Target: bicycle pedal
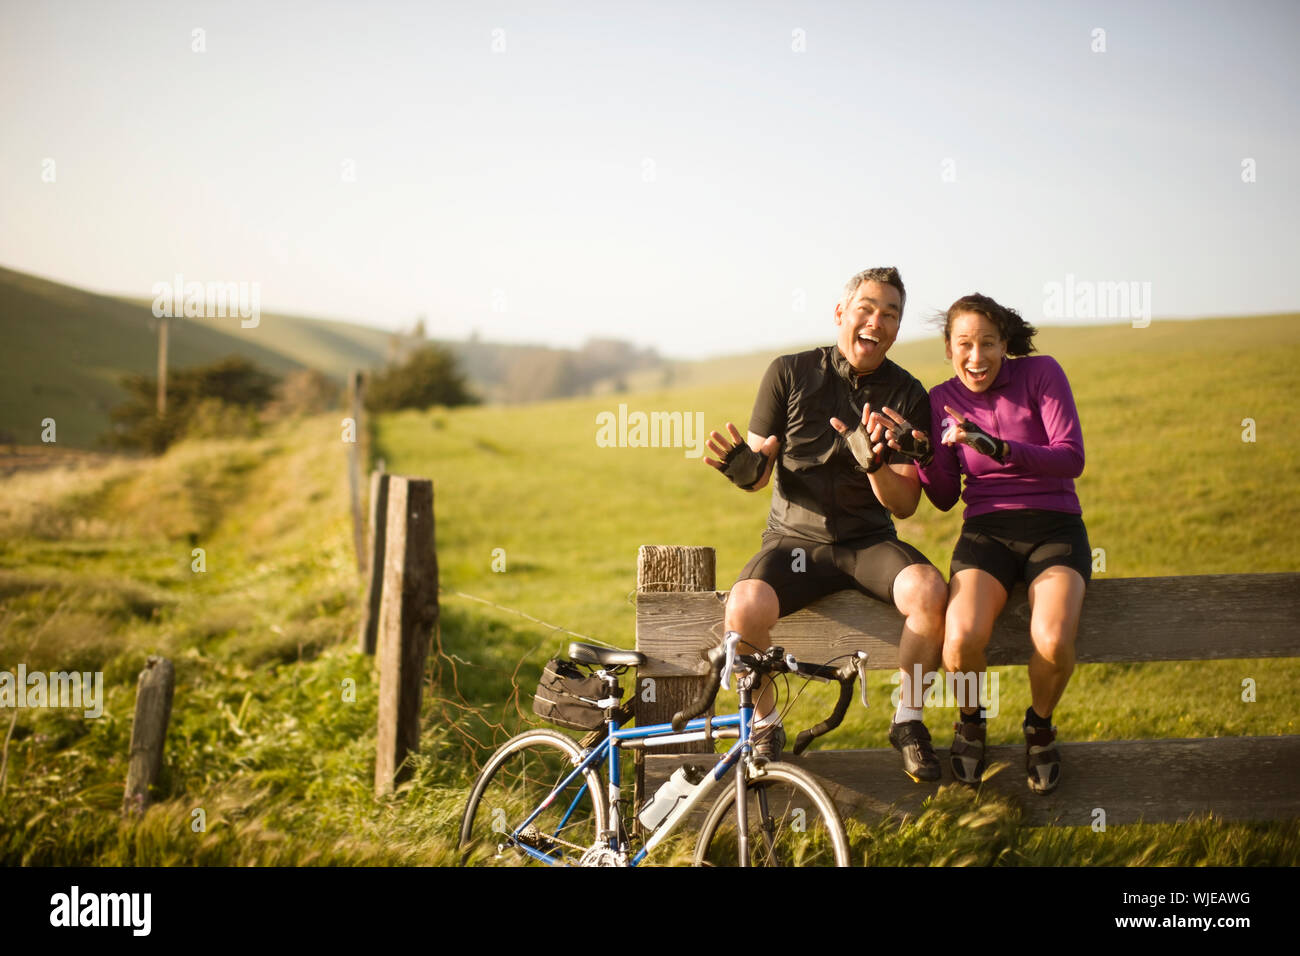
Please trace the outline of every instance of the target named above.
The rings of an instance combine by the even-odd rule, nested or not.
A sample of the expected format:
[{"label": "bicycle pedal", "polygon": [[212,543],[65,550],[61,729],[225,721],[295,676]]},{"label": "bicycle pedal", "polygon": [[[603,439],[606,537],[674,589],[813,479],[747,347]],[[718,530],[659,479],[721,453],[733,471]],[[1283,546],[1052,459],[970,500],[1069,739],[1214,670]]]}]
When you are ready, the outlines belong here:
[{"label": "bicycle pedal", "polygon": [[752,778],[759,778],[767,775],[766,767],[770,762],[765,758],[761,757],[749,756],[747,767]]}]

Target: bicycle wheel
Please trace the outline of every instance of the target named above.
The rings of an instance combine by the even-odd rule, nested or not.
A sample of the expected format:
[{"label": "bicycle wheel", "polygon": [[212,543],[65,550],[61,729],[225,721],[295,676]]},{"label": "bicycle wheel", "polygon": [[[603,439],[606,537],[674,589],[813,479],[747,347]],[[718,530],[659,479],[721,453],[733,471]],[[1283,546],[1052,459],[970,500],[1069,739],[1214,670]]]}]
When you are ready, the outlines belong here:
[{"label": "bicycle wheel", "polygon": [[492,755],[474,783],[461,824],[460,847],[463,865],[496,866],[547,862],[530,855],[524,847],[546,854],[559,864],[575,865],[605,827],[606,814],[600,774],[590,769],[575,777],[518,836],[512,836],[524,820],[551,795],[581,760],[581,750],[573,739],[554,731],[539,729],[528,731],[510,739]]},{"label": "bicycle wheel", "polygon": [[[775,762],[747,772],[747,821],[749,866],[769,867],[850,866],[850,857],[847,838],[840,815],[834,803],[811,775],[799,768],[783,762]],[[737,866],[740,861],[734,780],[711,809],[701,829],[696,848],[694,863],[698,866]]]}]

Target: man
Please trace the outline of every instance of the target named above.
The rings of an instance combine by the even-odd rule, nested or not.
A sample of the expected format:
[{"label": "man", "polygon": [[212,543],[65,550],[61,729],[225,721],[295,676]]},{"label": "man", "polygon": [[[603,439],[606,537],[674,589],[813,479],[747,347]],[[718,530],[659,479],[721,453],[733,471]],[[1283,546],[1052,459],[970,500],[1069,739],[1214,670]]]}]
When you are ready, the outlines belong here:
[{"label": "man", "polygon": [[[922,673],[936,672],[941,659],[947,591],[941,573],[915,548],[897,538],[891,518],[913,515],[922,494],[915,459],[928,460],[930,449],[901,430],[885,432],[892,423],[881,414],[886,407],[924,428],[931,421],[928,394],[919,382],[885,356],[898,334],[906,291],[896,268],[869,269],[851,277],[835,310],[836,345],[776,358],[762,380],[745,441],[733,423],[726,424],[731,440],[714,431],[708,446],[719,457],[703,459],[745,490],[758,492],[776,474],[771,507],[761,549],[746,565],[729,595],[724,625],[755,649],[767,649],[775,621],[834,591],[852,587],[895,605],[905,618],[900,644],[902,695],[890,729],[890,742],[903,756],[904,770],[915,782],[939,780],[940,766],[923,720],[921,688],[912,689],[914,666]],[[760,755],[777,760],[786,739],[769,682],[755,698],[755,749]]]}]

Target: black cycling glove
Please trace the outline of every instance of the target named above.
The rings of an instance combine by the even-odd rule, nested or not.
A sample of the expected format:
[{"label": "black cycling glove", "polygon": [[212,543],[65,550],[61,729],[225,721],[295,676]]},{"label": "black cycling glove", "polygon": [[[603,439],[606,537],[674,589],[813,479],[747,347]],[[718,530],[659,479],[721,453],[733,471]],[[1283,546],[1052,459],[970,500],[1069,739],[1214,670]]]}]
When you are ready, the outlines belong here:
[{"label": "black cycling glove", "polygon": [[873,444],[865,426],[859,424],[858,427],[846,432],[844,437],[849,449],[859,464],[859,470],[867,474],[875,473],[885,462],[890,449],[886,446],[878,456],[873,451]]},{"label": "black cycling glove", "polygon": [[739,442],[731,449],[723,460],[722,472],[726,477],[743,490],[750,490],[762,478],[769,459],[764,454],[753,451],[745,442]]},{"label": "black cycling glove", "polygon": [[[930,464],[933,458],[933,449],[928,435],[905,420],[900,423],[890,423],[888,428],[887,439],[896,442],[900,454],[908,458],[916,460],[923,466]],[[913,431],[920,431],[923,437],[918,439],[913,435]]]},{"label": "black cycling glove", "polygon": [[969,419],[955,424],[966,432],[964,442],[978,452],[992,458],[1000,464],[1005,463],[1002,440],[986,431]]}]

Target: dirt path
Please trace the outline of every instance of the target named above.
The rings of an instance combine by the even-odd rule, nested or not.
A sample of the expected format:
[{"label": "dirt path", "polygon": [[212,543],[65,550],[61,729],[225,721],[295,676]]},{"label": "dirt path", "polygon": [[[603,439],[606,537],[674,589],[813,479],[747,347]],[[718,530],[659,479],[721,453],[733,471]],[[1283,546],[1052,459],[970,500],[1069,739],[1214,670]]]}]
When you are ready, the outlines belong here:
[{"label": "dirt path", "polygon": [[39,470],[55,466],[98,467],[126,457],[118,454],[63,447],[52,444],[28,445],[0,445],[0,478],[20,472]]}]

